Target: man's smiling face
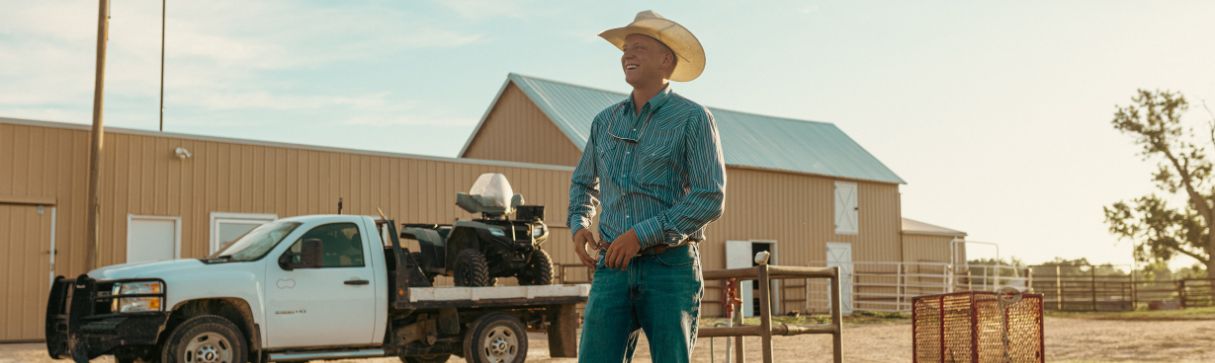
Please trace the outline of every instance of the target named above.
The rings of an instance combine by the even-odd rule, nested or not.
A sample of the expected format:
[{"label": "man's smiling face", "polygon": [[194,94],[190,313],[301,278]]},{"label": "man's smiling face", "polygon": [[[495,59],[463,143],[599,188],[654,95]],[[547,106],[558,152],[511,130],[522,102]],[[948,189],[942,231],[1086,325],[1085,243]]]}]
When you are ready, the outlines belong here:
[{"label": "man's smiling face", "polygon": [[669,78],[674,66],[675,58],[673,53],[663,44],[651,37],[638,34],[631,34],[626,37],[621,60],[621,64],[627,83],[635,86],[659,82]]}]

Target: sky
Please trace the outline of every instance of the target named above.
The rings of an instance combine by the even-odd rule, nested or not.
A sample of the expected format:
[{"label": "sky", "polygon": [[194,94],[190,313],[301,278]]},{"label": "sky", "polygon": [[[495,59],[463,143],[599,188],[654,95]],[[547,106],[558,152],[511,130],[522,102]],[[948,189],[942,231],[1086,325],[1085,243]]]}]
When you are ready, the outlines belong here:
[{"label": "sky", "polygon": [[[1202,102],[1215,103],[1215,1],[663,1],[352,1],[169,1],[165,23],[165,131],[405,153],[455,157],[510,72],[624,92],[629,90],[618,65],[619,51],[597,37],[597,32],[628,23],[638,11],[652,9],[692,29],[707,50],[707,70],[696,82],[674,84],[675,92],[714,107],[835,123],[909,183],[901,188],[903,216],[968,232],[970,240],[998,243],[1001,254],[1034,263],[1061,257],[1130,265],[1131,244],[1108,233],[1101,207],[1154,191],[1149,175],[1156,162],[1141,160],[1129,136],[1118,133],[1109,125],[1117,105],[1128,105],[1137,88],[1181,91],[1195,106],[1182,120],[1196,128],[1207,128]],[[98,4],[96,1],[0,1],[0,111],[0,116],[85,124],[91,123]],[[151,130],[158,129],[161,1],[123,0],[112,3],[105,86],[106,126]],[[975,245],[971,257],[994,256],[994,248]]]}]

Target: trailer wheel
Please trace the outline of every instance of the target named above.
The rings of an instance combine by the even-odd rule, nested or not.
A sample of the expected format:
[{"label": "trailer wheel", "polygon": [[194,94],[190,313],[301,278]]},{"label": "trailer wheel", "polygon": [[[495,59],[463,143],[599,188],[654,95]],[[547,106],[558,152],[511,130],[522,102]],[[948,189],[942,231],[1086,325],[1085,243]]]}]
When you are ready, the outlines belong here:
[{"label": "trailer wheel", "polygon": [[521,363],[526,360],[528,345],[527,335],[523,325],[516,317],[500,313],[493,313],[477,319],[467,331],[464,338],[464,358],[471,363]]},{"label": "trailer wheel", "polygon": [[454,281],[457,286],[467,286],[471,287],[492,286],[491,283],[488,270],[488,264],[484,256],[478,251],[471,249],[465,249],[457,255],[454,278]]},{"label": "trailer wheel", "polygon": [[517,275],[518,280],[520,285],[548,285],[552,283],[553,269],[550,256],[543,250],[536,250],[533,254],[528,264]]},{"label": "trailer wheel", "polygon": [[176,328],[165,342],[161,354],[161,363],[196,363],[247,362],[248,358],[247,344],[243,335],[235,325],[225,318],[214,315],[201,315],[189,319]]},{"label": "trailer wheel", "polygon": [[432,354],[429,354],[405,357],[401,357],[402,362],[407,363],[440,363],[447,362],[451,354],[443,353],[436,353]]}]

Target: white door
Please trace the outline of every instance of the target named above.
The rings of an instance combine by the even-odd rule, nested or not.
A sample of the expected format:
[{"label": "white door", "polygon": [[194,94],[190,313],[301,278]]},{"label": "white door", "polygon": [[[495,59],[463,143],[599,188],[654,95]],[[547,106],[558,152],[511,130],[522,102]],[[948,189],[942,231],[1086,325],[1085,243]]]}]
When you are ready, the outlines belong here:
[{"label": "white door", "polygon": [[180,225],[180,217],[146,216],[130,215],[128,221],[127,251],[126,262],[131,263],[151,262],[171,260],[179,258]]},{"label": "white door", "polygon": [[857,184],[848,182],[835,182],[835,201],[834,205],[835,211],[835,234],[858,234],[859,223],[858,216],[857,191]]},{"label": "white door", "polygon": [[[269,346],[274,348],[372,344],[381,340],[374,336],[375,301],[374,278],[369,252],[363,247],[358,227],[353,223],[332,223],[314,227],[290,244],[286,250],[266,256],[268,260],[265,286],[267,293],[266,315],[268,322]],[[322,266],[318,268],[299,268],[288,271],[281,269],[277,262],[282,253],[292,252],[299,253],[304,239],[321,239],[323,253]],[[324,327],[324,333],[318,333],[316,327]]]},{"label": "white door", "polygon": [[[853,307],[853,265],[851,255],[851,243],[845,243],[827,242],[827,267],[839,267],[840,271],[841,310],[842,314],[848,315],[852,313]],[[828,286],[828,296],[830,296],[830,289]]]},{"label": "white door", "polygon": [[[753,261],[751,241],[726,241],[726,269],[741,268],[747,268],[753,266]],[[739,291],[743,307],[742,312],[743,316],[756,316],[751,302],[753,298],[752,293],[753,283],[750,279],[740,282]]]},{"label": "white door", "polygon": [[218,251],[227,244],[242,236],[246,233],[259,226],[277,219],[277,215],[273,214],[226,213],[216,212],[211,213],[211,231],[210,254]]}]

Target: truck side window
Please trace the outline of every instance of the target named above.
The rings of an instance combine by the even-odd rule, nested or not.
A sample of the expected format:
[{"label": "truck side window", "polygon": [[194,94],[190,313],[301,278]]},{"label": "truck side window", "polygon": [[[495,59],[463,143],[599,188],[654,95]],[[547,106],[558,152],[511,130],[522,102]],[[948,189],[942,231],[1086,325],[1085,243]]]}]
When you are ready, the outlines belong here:
[{"label": "truck side window", "polygon": [[291,246],[290,251],[298,253],[302,250],[302,241],[313,238],[321,240],[323,249],[322,268],[364,267],[364,257],[362,245],[362,238],[356,225],[352,223],[334,223],[316,227],[306,233]]}]

